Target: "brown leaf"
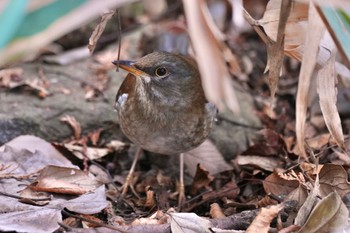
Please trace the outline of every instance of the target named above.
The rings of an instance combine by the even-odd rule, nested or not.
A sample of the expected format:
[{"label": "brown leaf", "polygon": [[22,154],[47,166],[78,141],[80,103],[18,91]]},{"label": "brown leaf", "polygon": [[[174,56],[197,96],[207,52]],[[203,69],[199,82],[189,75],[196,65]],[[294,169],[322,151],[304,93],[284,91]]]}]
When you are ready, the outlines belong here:
[{"label": "brown leaf", "polygon": [[281,178],[281,176],[275,173],[271,173],[268,177],[267,176],[263,182],[263,186],[266,193],[272,193],[277,196],[284,195],[288,194],[294,190],[299,186],[300,182],[297,180],[290,180]]},{"label": "brown leaf", "polygon": [[197,60],[203,83],[203,87],[207,96],[208,100],[220,108],[223,109],[225,105],[234,112],[239,112],[239,105],[232,84],[231,77],[230,77],[222,51],[226,50],[225,45],[222,40],[222,33],[215,29],[215,24],[212,19],[205,1],[204,0],[196,1],[187,1],[183,0],[183,3],[190,36]]},{"label": "brown leaf", "polygon": [[260,168],[261,169],[272,172],[277,168],[282,168],[281,164],[277,159],[273,158],[264,157],[260,156],[254,156],[240,155],[236,158],[235,162],[236,161],[238,165],[243,166],[248,165]]},{"label": "brown leaf", "polygon": [[213,181],[214,177],[211,175],[210,175],[208,171],[203,168],[199,163],[197,166],[197,170],[195,176],[194,176],[190,191],[190,194],[193,196],[197,194],[199,189],[203,188],[207,188],[209,184]]},{"label": "brown leaf", "polygon": [[315,184],[314,185],[311,192],[310,192],[302,206],[300,208],[294,221],[295,224],[299,226],[303,226],[307,219],[314,206],[317,202],[318,200],[318,196],[320,185],[319,180],[319,176],[316,176]]},{"label": "brown leaf", "polygon": [[253,155],[272,156],[276,157],[275,156],[283,153],[285,146],[284,140],[282,138],[278,133],[272,130],[268,129],[264,129],[257,132],[256,138],[254,140],[254,144],[248,148],[245,152],[241,153],[244,155]]},{"label": "brown leaf", "polygon": [[234,181],[231,181],[227,183],[221,189],[207,193],[206,192],[203,196],[203,200],[206,202],[213,200],[213,199],[225,197],[229,199],[235,199],[238,195],[240,191],[240,189]]},{"label": "brown leaf", "polygon": [[79,140],[81,136],[81,132],[82,132],[80,124],[73,116],[66,115],[60,119],[60,121],[65,122],[73,129],[74,138],[77,140]]},{"label": "brown leaf", "polygon": [[171,228],[171,232],[194,232],[211,233],[210,227],[212,227],[212,226],[211,222],[207,219],[202,217],[200,217],[193,213],[172,213],[174,214],[170,214],[171,218],[170,226]]},{"label": "brown leaf", "polygon": [[309,16],[308,29],[306,33],[305,48],[303,55],[301,68],[299,76],[299,83],[297,96],[296,109],[296,126],[297,144],[302,157],[307,158],[306,152],[304,146],[305,132],[305,128],[306,116],[308,104],[308,98],[310,89],[310,85],[313,71],[316,64],[317,57],[318,53],[319,45],[324,32],[324,26],[313,4],[310,2],[309,11]]},{"label": "brown leaf", "polygon": [[96,46],[98,40],[102,34],[105,28],[107,23],[115,13],[115,11],[108,11],[102,15],[100,23],[97,26],[94,30],[92,34],[89,39],[89,41],[88,48],[91,54],[92,54]]},{"label": "brown leaf", "polygon": [[0,70],[0,87],[4,87],[13,88],[11,87],[15,86],[19,85],[17,84],[22,82],[23,69],[21,68],[11,68],[7,69],[4,69]]},{"label": "brown leaf", "polygon": [[221,219],[226,217],[219,205],[216,203],[214,203],[210,205],[210,216],[214,219]]},{"label": "brown leaf", "polygon": [[83,160],[85,155],[88,159],[93,160],[99,159],[105,156],[112,151],[108,148],[102,148],[88,147],[84,148],[83,146],[74,145],[70,144],[64,144],[63,146],[76,156],[76,157]]},{"label": "brown leaf", "polygon": [[256,232],[263,233],[268,232],[270,228],[270,224],[271,222],[283,208],[285,206],[282,204],[277,204],[279,205],[275,205],[268,207],[270,208],[261,208],[261,209],[259,213],[255,218],[249,227],[247,228],[246,233],[258,233]]},{"label": "brown leaf", "polygon": [[319,174],[320,189],[320,193],[319,193],[322,197],[326,196],[332,192],[335,191],[342,197],[343,197],[348,193],[350,192],[350,184],[347,179],[348,179],[348,176],[346,171],[342,166],[333,164],[324,164]]},{"label": "brown leaf", "polygon": [[314,209],[311,213],[307,221],[304,226],[300,229],[299,233],[318,233],[339,232],[343,232],[342,229],[347,224],[349,212],[347,208],[341,199],[341,198],[336,192],[332,192],[316,205]]},{"label": "brown leaf", "polygon": [[90,191],[94,190],[102,184],[93,178],[82,171],[78,169],[62,167],[47,165],[40,173],[40,174],[34,183],[30,186],[33,190],[38,191],[42,191],[56,193],[60,193],[76,195],[80,195]]},{"label": "brown leaf", "polygon": [[200,145],[194,149],[184,153],[184,162],[190,175],[194,176],[197,169],[197,165],[199,164],[211,174],[211,175],[220,173],[221,172],[231,170],[234,168],[227,163],[222,155],[213,143],[208,139]]},{"label": "brown leaf", "polygon": [[319,71],[318,76],[318,81],[317,90],[319,97],[321,110],[326,124],[329,131],[337,143],[339,147],[344,148],[344,137],[340,118],[338,110],[336,104],[337,100],[336,75],[334,68],[335,62],[335,56],[332,56],[323,68]]}]

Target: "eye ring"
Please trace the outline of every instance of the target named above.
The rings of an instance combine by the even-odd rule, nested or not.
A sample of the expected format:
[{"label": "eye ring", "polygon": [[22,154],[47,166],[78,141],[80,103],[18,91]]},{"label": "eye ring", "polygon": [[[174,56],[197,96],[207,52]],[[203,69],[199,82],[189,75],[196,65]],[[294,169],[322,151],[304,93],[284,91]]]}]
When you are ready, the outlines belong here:
[{"label": "eye ring", "polygon": [[155,70],[155,74],[159,77],[162,77],[160,78],[167,76],[168,74],[168,70],[164,67],[160,67]]}]

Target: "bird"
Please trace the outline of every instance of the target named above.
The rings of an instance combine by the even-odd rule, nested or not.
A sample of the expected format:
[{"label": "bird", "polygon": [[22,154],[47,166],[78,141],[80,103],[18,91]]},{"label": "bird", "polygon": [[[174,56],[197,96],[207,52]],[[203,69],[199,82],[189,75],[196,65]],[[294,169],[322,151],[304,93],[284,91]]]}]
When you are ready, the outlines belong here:
[{"label": "bird", "polygon": [[[189,56],[173,53],[161,51],[155,51],[135,61],[123,60],[116,60],[111,63],[128,72],[119,89],[116,96],[115,108],[117,112],[119,124],[124,134],[127,138],[141,149],[159,154],[180,156],[180,174],[179,203],[183,203],[185,199],[183,175],[183,153],[195,148],[198,146],[208,137],[213,125],[217,112],[215,105],[207,101],[202,85],[200,74],[195,60]],[[131,168],[122,189],[122,195],[125,195],[130,185],[137,161],[142,151],[138,150],[133,161]]]}]

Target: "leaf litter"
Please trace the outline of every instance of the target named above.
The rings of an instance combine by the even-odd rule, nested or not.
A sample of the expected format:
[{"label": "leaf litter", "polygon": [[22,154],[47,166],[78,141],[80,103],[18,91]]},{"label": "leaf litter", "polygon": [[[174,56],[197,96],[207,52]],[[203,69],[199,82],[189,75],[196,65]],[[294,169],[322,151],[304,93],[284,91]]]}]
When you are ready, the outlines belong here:
[{"label": "leaf litter", "polygon": [[[289,18],[280,13],[280,1],[271,0],[262,19],[256,24],[262,26],[270,39],[278,40],[273,53],[269,52],[269,66],[275,78],[270,83],[271,92],[246,78],[245,88],[259,90],[259,95],[264,106],[255,110],[267,128],[256,133],[256,139],[248,142],[247,149],[228,158],[209,140],[200,147],[186,153],[188,170],[194,178],[186,185],[187,202],[175,211],[171,206],[175,206],[177,196],[174,177],[169,167],[157,169],[140,170],[134,178],[134,191],[122,199],[118,198],[119,190],[125,179],[127,148],[132,155],[134,146],[115,140],[106,142],[100,139],[104,129],[99,129],[86,133],[74,117],[66,116],[62,119],[71,126],[74,135],[62,143],[55,143],[55,147],[41,139],[31,136],[21,136],[3,146],[0,150],[0,192],[5,197],[0,200],[0,229],[4,231],[48,232],[57,230],[62,223],[72,227],[78,232],[83,225],[86,233],[97,228],[106,232],[117,225],[121,231],[136,232],[142,229],[146,232],[186,232],[238,232],[239,228],[250,232],[289,231],[312,232],[327,232],[343,226],[347,222],[348,211],[341,198],[345,198],[349,192],[346,149],[350,147],[347,136],[343,134],[339,115],[335,106],[337,94],[335,74],[339,73],[339,62],[325,57],[324,51],[333,46],[331,42],[320,45],[318,40],[310,40],[316,32],[305,29],[308,22],[311,28],[317,15],[315,8],[297,3],[292,6]],[[225,105],[234,110],[239,108],[235,96],[236,92],[230,89],[231,84],[230,72],[239,77],[244,72],[237,63],[240,59],[228,45],[229,37],[218,29],[212,20],[204,2],[197,3],[196,15],[187,13],[189,21],[202,23],[208,37],[199,38],[194,27],[189,27],[191,37],[195,44],[196,55],[204,62],[199,67],[209,76],[204,78],[204,88],[209,90],[208,98],[221,106]],[[311,83],[300,81],[304,75],[311,79],[314,65],[318,67],[319,91],[320,103],[324,119],[329,131],[319,125],[300,125],[306,123],[307,108],[311,105],[302,98],[304,112],[296,112],[296,120],[287,108],[294,110],[289,98],[279,92],[280,75],[290,75],[293,71],[287,58],[282,62],[284,54],[302,61],[299,82],[307,86]],[[0,71],[0,87],[5,88],[20,84],[23,71],[18,69]],[[107,84],[106,73],[111,66],[98,64],[102,79],[98,88],[85,87],[87,100],[93,101],[97,91],[103,92]],[[91,49],[93,50],[112,13],[105,15],[92,38]],[[50,83],[45,83],[45,74],[38,72],[42,82],[36,81],[31,84],[34,89],[43,92],[38,96],[45,97],[51,93],[39,88],[48,88]],[[281,17],[287,20],[284,39],[278,25]],[[203,48],[200,42],[203,38],[216,46]],[[222,73],[220,82],[211,78],[213,73]],[[185,4],[186,11],[194,13],[194,5]],[[276,92],[276,99],[272,103],[266,100]],[[279,55],[273,57],[279,61],[271,62],[271,56],[274,52]],[[322,162],[316,167],[315,156]],[[320,53],[310,52],[311,48],[315,50],[320,49]],[[308,88],[304,88],[304,95],[308,95]],[[270,116],[272,107],[265,103],[273,104],[274,109]],[[75,154],[78,159],[71,159],[71,154]],[[205,72],[210,66],[216,69]]]}]

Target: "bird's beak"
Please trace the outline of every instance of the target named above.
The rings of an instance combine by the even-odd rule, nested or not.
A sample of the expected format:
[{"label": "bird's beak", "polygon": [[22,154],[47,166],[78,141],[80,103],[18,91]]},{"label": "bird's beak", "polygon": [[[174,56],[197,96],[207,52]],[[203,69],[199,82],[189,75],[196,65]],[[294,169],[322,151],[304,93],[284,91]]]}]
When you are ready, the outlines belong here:
[{"label": "bird's beak", "polygon": [[146,73],[139,69],[134,66],[135,62],[134,61],[122,60],[116,60],[112,62],[113,64],[130,73],[136,76],[136,77],[140,77],[142,78],[147,82],[151,81],[150,80],[150,76]]}]

